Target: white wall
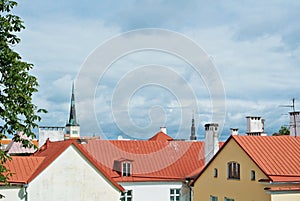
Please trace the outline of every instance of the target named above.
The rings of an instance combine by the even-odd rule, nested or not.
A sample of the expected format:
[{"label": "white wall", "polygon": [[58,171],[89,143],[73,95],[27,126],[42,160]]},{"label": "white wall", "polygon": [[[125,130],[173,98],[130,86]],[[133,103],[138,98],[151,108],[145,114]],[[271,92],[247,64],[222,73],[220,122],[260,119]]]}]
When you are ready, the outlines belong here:
[{"label": "white wall", "polygon": [[44,145],[47,139],[49,138],[51,142],[58,141],[63,141],[64,139],[64,129],[60,128],[54,129],[56,128],[39,128],[39,134],[38,132],[39,138],[39,148],[43,145]]},{"label": "white wall", "polygon": [[24,188],[23,188],[20,186],[0,186],[0,194],[4,195],[6,197],[2,199],[0,200],[3,201],[18,201],[25,200],[25,193]]},{"label": "white wall", "polygon": [[170,189],[173,188],[181,188],[183,183],[179,182],[133,182],[135,183],[127,182],[120,182],[121,185],[127,190],[132,190],[133,198],[134,201],[169,201],[170,199]]},{"label": "white wall", "polygon": [[271,197],[271,201],[299,201],[300,199],[300,193],[291,193],[289,194],[272,194]]},{"label": "white wall", "polygon": [[89,163],[84,157],[80,157],[81,153],[72,145],[66,150],[29,184],[27,191],[28,191],[28,201],[51,201],[55,200],[66,201],[97,201],[102,200],[119,201],[120,193],[116,187],[111,185],[102,174]]}]

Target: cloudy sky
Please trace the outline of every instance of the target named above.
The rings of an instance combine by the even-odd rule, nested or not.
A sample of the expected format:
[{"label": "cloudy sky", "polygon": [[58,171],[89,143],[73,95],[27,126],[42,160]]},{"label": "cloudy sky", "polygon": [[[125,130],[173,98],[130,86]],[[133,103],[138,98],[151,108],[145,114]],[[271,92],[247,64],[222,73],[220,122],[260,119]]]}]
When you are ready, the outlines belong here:
[{"label": "cloudy sky", "polygon": [[[179,138],[188,138],[190,133],[191,119],[194,112],[199,139],[203,137],[203,125],[217,120],[213,118],[214,113],[224,113],[224,125],[221,136],[224,140],[228,136],[230,127],[239,128],[239,133],[246,133],[246,116],[262,116],[265,120],[265,131],[269,134],[276,132],[283,125],[289,125],[289,108],[278,106],[291,104],[291,99],[296,97],[296,110],[300,97],[300,86],[298,82],[300,75],[300,12],[300,4],[298,0],[284,1],[271,0],[259,1],[192,1],[93,1],[68,0],[62,1],[44,1],[32,0],[20,2],[14,12],[23,18],[26,28],[20,35],[22,42],[15,48],[22,55],[23,59],[36,65],[31,73],[38,77],[40,88],[34,100],[37,105],[48,110],[40,125],[45,126],[64,126],[68,118],[72,81],[74,81],[78,106],[77,113],[82,135],[100,135],[104,138],[115,138],[119,135],[132,138],[148,138],[158,131],[160,126],[167,126],[169,135]],[[128,51],[116,60],[112,60],[108,68],[101,65],[108,63],[109,54],[132,45],[126,40],[122,39],[117,46],[108,46],[117,38],[131,31],[137,31],[134,42],[155,43],[142,37],[142,29],[152,28],[180,35],[198,45],[204,53],[198,57],[208,59],[211,67],[200,67],[205,70],[198,73],[188,59],[160,49],[145,49],[141,51]],[[195,53],[175,38],[170,44],[180,45],[186,54],[191,55]],[[221,102],[224,98],[224,107],[220,109],[214,102]],[[225,93],[221,101],[213,93]],[[78,77],[85,72],[85,80],[78,82]],[[168,37],[162,39],[157,36],[168,47]],[[217,92],[214,87],[220,82]],[[222,124],[222,119],[217,119],[218,123]],[[98,72],[104,69],[103,74]]]}]

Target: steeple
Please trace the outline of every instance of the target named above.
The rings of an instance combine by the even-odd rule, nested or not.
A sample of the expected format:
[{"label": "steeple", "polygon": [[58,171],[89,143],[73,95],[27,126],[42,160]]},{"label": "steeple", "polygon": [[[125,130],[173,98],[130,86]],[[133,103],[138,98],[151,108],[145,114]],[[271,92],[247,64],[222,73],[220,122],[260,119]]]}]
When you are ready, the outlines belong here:
[{"label": "steeple", "polygon": [[69,125],[72,126],[79,126],[79,123],[78,125],[76,115],[75,100],[74,88],[74,84],[73,82],[72,87],[71,103],[70,106],[70,113],[69,120],[67,126]]},{"label": "steeple", "polygon": [[69,120],[67,124],[66,125],[66,133],[65,137],[66,139],[75,138],[80,138],[80,126],[77,122],[76,114],[75,103],[74,82],[72,85],[72,89],[71,102],[70,109]]},{"label": "steeple", "polygon": [[195,124],[194,117],[194,113],[193,111],[192,120],[191,133],[190,140],[196,140],[197,138],[195,132]]}]

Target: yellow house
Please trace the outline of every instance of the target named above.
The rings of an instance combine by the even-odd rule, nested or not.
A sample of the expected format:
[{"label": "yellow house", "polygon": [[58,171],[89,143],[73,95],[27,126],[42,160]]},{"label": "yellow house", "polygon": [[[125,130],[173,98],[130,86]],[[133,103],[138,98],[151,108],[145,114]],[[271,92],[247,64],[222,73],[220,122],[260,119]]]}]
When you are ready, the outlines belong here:
[{"label": "yellow house", "polygon": [[285,200],[292,201],[300,201],[300,137],[284,136],[244,136],[232,135],[226,142],[219,151],[205,167],[192,184],[194,195],[194,201],[281,201]]}]

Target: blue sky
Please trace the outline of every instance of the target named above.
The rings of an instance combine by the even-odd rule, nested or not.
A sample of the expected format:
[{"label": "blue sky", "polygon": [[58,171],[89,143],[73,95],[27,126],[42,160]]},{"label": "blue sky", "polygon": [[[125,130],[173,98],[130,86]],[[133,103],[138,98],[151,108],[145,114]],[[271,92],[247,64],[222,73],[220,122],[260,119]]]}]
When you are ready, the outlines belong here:
[{"label": "blue sky", "polygon": [[[148,28],[159,28],[177,32],[196,42],[208,55],[218,72],[224,86],[226,102],[225,121],[222,138],[228,137],[230,127],[237,127],[243,134],[246,129],[246,115],[262,116],[265,120],[265,130],[270,134],[279,130],[280,125],[289,125],[288,108],[278,107],[284,104],[291,104],[291,99],[296,97],[296,107],[300,97],[300,85],[298,84],[300,76],[300,23],[300,1],[277,1],[271,0],[261,1],[154,1],[68,1],[33,0],[20,2],[14,12],[23,18],[26,28],[20,35],[22,42],[15,48],[22,55],[23,59],[36,65],[32,73],[38,77],[40,88],[34,100],[37,105],[48,110],[40,124],[44,126],[63,126],[67,122],[70,101],[71,85],[78,75],[88,57],[98,47],[115,36],[132,30]],[[194,110],[198,130],[197,135],[202,138],[204,124],[211,121],[212,109],[210,92],[202,77],[196,74],[182,59],[157,51],[144,51],[130,54],[114,63],[104,76],[99,78],[92,102],[78,103],[79,104],[93,104],[93,112],[87,112],[82,105],[78,111],[78,118],[81,125],[82,135],[100,135],[104,138],[115,138],[121,134],[136,138],[148,138],[158,131],[160,126],[167,126],[170,136],[187,139],[190,131],[190,119]],[[112,113],[112,96],[121,83],[125,89],[132,88],[136,83],[122,81],[144,66],[151,64],[166,66],[181,77],[195,96],[188,100],[181,79],[172,79],[172,89],[159,85],[135,86],[136,90],[134,94],[127,94],[130,98],[126,108],[118,107],[122,104],[117,101],[116,113]],[[160,80],[168,78],[157,71],[149,75]],[[179,104],[178,97],[185,97],[184,105]],[[98,125],[90,124],[91,119],[96,117]],[[85,83],[86,89],[95,88]],[[197,107],[189,102],[197,101]],[[181,133],[176,134],[179,128],[183,129]],[[122,127],[121,132],[118,126]]]}]

